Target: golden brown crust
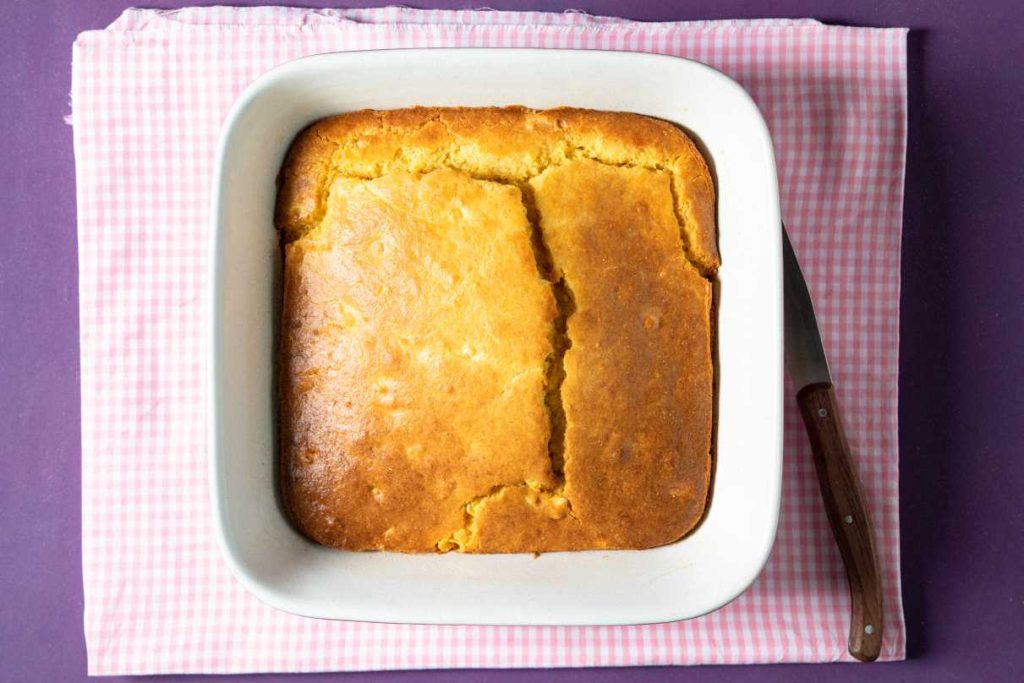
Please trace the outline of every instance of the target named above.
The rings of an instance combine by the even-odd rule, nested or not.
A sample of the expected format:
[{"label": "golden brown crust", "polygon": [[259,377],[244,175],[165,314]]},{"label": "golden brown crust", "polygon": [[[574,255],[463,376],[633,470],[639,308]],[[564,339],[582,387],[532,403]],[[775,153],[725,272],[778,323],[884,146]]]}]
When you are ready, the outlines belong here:
[{"label": "golden brown crust", "polygon": [[666,173],[644,169],[610,167],[585,159],[550,169],[531,182],[545,239],[557,269],[572,293],[575,308],[568,320],[568,336],[573,342],[564,359],[566,376],[561,391],[567,426],[565,438],[565,494],[578,518],[597,534],[593,537],[606,547],[648,547],[675,541],[696,524],[703,511],[709,483],[712,412],[710,329],[711,285],[684,259]]},{"label": "golden brown crust", "polygon": [[714,187],[706,163],[690,138],[670,123],[642,115],[566,108],[536,111],[518,107],[499,108],[415,108],[386,111],[362,111],[323,119],[304,129],[292,146],[282,171],[276,223],[290,240],[314,224],[323,211],[325,180],[331,173],[373,178],[397,169],[420,173],[443,167],[458,169],[477,177],[522,184],[550,167],[585,157],[614,166],[631,166],[666,171],[671,175],[676,211],[688,256],[703,273],[712,273],[719,264],[714,217]]},{"label": "golden brown crust", "polygon": [[282,169],[276,219],[286,245],[281,355],[282,480],[285,504],[296,526],[316,541],[341,548],[407,551],[528,552],[593,548],[643,548],[674,541],[694,526],[703,512],[709,482],[712,386],[709,274],[717,268],[711,179],[691,140],[668,123],[635,115],[565,109],[538,112],[522,109],[420,109],[354,113],[319,121],[298,136]]},{"label": "golden brown crust", "polygon": [[427,550],[463,523],[464,504],[489,492],[496,482],[532,481],[547,488],[555,485],[547,452],[548,424],[543,403],[545,387],[544,363],[551,350],[550,326],[556,312],[550,289],[537,275],[530,240],[530,228],[518,189],[443,169],[421,176],[397,172],[372,181],[339,178],[332,183],[323,225],[286,245],[281,370],[283,459],[285,503],[302,530],[321,543],[356,549]]}]

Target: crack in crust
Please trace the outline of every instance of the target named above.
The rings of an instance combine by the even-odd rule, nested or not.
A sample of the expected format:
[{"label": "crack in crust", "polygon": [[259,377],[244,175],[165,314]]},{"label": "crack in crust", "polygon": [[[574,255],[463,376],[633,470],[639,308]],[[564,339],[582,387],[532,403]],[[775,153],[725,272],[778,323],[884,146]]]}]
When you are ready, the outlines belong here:
[{"label": "crack in crust", "polygon": [[481,507],[487,502],[496,498],[511,489],[523,489],[530,504],[544,509],[546,514],[553,519],[560,519],[566,517],[579,522],[572,508],[571,502],[564,492],[564,483],[552,489],[546,488],[534,482],[527,481],[505,484],[500,484],[493,487],[485,494],[470,499],[463,505],[464,519],[463,526],[453,531],[436,542],[436,549],[441,552],[463,549],[473,540],[477,532],[478,514]]},{"label": "crack in crust", "polygon": [[535,504],[553,501],[558,514],[562,513],[576,520],[571,501],[566,494],[565,453],[566,417],[560,389],[566,376],[564,356],[573,343],[568,334],[568,320],[576,309],[573,294],[564,276],[560,276],[544,238],[540,217],[532,197],[532,188],[521,188],[523,203],[531,229],[531,242],[539,276],[551,285],[558,313],[552,323],[551,334],[552,352],[546,360],[546,386],[544,400],[550,429],[548,449],[552,472],[558,483],[551,488],[528,482],[494,486],[487,494],[475,497],[464,504],[464,525],[437,541],[436,547],[442,552],[463,548],[472,540],[476,531],[476,511],[487,501],[510,488],[525,487],[538,496]]},{"label": "crack in crust", "polygon": [[[584,159],[614,167],[640,168],[669,174],[673,203],[687,260],[707,279],[712,279],[719,263],[714,232],[714,191],[706,163],[690,139],[671,124],[640,115],[613,114],[628,121],[624,129],[609,128],[621,138],[622,146],[645,149],[644,159],[627,158],[618,147],[595,145],[589,132],[579,129],[574,120],[584,111],[569,108],[538,111],[510,107],[473,109],[411,109],[400,112],[366,111],[320,120],[300,134],[285,165],[302,169],[297,175],[281,177],[277,221],[286,241],[291,241],[316,228],[323,219],[330,185],[339,176],[373,180],[397,169],[420,174],[443,168],[461,171],[473,178],[518,186],[527,198],[529,181],[550,168]],[[488,166],[466,152],[466,138],[458,131],[464,127],[468,133],[479,127],[476,118],[496,111],[524,129],[519,148],[511,142],[511,156],[520,155],[518,166]],[[283,210],[295,196],[306,192],[314,197],[312,205],[303,216]],[[349,151],[355,148],[365,156],[367,149],[386,153],[371,162],[353,163]],[[328,160],[319,169],[310,168],[303,158],[321,155]],[[396,125],[388,118],[399,114],[409,122]],[[314,184],[302,174],[316,174]],[[511,129],[503,136],[513,138],[518,134]],[[503,133],[495,133],[500,145]]]}]

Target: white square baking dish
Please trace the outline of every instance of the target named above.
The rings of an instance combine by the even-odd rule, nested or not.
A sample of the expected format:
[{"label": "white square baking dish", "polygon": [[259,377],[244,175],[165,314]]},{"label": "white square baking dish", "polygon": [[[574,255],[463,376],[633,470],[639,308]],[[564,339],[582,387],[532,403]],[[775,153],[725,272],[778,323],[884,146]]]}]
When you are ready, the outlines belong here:
[{"label": "white square baking dish", "polygon": [[[747,93],[731,79],[705,65],[672,57],[621,52],[508,49],[433,49],[338,53],[315,56],[288,63],[262,76],[242,95],[224,124],[215,172],[211,249],[210,438],[212,489],[219,538],[228,563],[239,580],[261,600],[282,610],[311,617],[405,623],[580,625],[648,623],[691,618],[719,608],[741,594],[756,578],[771,551],[779,512],[782,463],[782,359],[780,214],[773,149],[765,121]],[[717,178],[720,253],[717,335],[718,372],[717,439],[712,496],[706,517],[696,531],[675,544],[649,550],[477,556],[342,552],[317,546],[294,531],[280,512],[277,490],[274,367],[279,248],[273,222],[276,176],[289,143],[305,125],[324,116],[364,108],[387,109],[411,106],[476,106],[515,104],[544,109],[560,105],[641,113],[678,123],[699,139]]]}]

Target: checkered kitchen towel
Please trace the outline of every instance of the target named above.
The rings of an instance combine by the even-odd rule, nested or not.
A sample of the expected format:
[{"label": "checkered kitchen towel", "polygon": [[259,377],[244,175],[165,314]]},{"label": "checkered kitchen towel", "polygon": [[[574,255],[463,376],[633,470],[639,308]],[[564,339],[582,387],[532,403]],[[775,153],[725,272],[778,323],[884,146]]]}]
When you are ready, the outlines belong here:
[{"label": "checkered kitchen towel", "polygon": [[237,95],[255,78],[277,64],[312,53],[392,47],[471,46],[588,48],[647,51],[688,57],[713,65],[744,84],[764,112],[776,144],[784,214],[813,291],[877,535],[885,587],[887,636],[882,658],[903,659],[905,642],[899,580],[897,409],[898,294],[906,112],[905,31],[827,26],[808,19],[647,24],[575,14],[419,11],[396,8],[324,12],[281,8],[208,8],[173,11],[129,10],[108,28],[79,35],[73,53],[73,124],[78,183],[82,380],[83,562],[89,673],[98,674],[289,671],[450,667],[526,667],[846,660],[848,597],[845,576],[823,512],[807,440],[794,405],[787,403],[783,504],[778,539],[768,567],[749,592],[722,610],[690,622],[631,627],[523,627],[411,626],[321,621],[292,616],[261,604],[233,579],[216,544],[207,477],[206,295],[211,174],[220,125]]}]

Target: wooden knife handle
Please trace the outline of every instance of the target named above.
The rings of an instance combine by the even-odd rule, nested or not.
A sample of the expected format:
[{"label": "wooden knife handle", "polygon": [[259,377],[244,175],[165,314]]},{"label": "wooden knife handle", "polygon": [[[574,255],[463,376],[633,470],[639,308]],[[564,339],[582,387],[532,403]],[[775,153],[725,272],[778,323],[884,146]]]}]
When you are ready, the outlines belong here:
[{"label": "wooden knife handle", "polygon": [[874,661],[880,654],[883,635],[882,589],[873,534],[860,486],[852,461],[849,446],[841,424],[835,393],[830,383],[820,383],[804,387],[796,396],[809,436],[821,491],[831,528],[845,564],[851,596],[852,613],[848,647],[851,654],[860,661]]}]

